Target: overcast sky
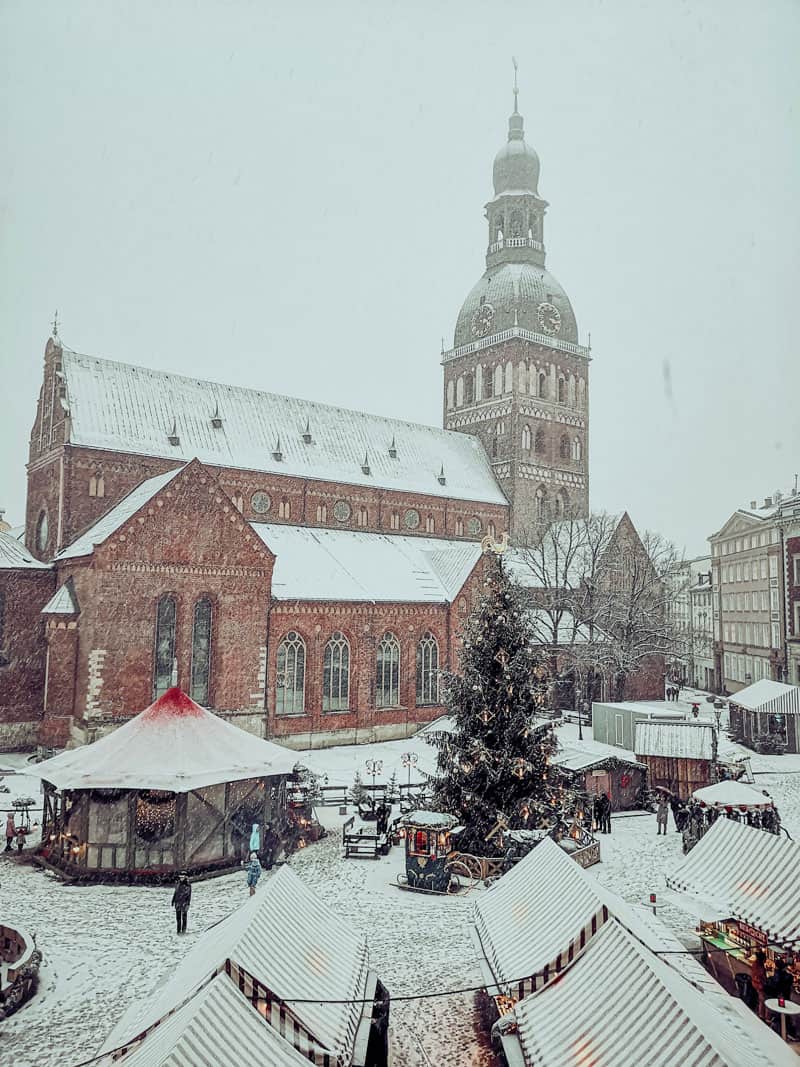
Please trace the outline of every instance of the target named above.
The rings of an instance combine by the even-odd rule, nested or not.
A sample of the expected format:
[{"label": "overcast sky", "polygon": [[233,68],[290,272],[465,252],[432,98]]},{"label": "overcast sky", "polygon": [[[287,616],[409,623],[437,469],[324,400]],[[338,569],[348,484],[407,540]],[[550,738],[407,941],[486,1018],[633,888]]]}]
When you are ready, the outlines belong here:
[{"label": "overcast sky", "polygon": [[450,346],[459,305],[483,271],[493,155],[504,142],[512,100],[511,54],[518,56],[526,138],[542,158],[540,193],[551,203],[545,226],[547,263],[572,299],[582,341],[592,340],[590,476],[593,509],[628,509],[637,526],[657,529],[696,555],[737,506],[791,485],[800,467],[797,324],[800,260],[797,57],[800,53],[800,4],[791,0],[548,2],[310,2],[295,5],[235,0],[105,3],[0,2],[0,367],[0,503],[13,523],[23,518],[27,449],[50,322],[57,307],[65,344],[86,353],[441,425],[441,337]]}]

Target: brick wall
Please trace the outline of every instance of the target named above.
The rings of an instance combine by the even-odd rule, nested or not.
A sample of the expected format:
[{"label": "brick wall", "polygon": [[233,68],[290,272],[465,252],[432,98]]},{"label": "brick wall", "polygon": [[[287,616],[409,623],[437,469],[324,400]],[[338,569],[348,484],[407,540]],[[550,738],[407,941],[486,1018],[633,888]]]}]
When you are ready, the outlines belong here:
[{"label": "brick wall", "polygon": [[25,747],[32,741],[36,730],[27,724],[37,724],[42,717],[46,653],[45,628],[41,610],[54,592],[54,574],[50,570],[14,570],[0,570],[0,596],[2,600],[2,614],[0,638],[0,749],[7,750]]}]

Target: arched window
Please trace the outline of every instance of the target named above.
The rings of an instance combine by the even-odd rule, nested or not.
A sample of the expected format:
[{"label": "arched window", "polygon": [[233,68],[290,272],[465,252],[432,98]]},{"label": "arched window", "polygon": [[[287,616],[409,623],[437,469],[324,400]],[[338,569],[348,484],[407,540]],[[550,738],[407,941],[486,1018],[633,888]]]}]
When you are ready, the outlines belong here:
[{"label": "arched window", "polygon": [[521,444],[523,450],[530,450],[531,446],[531,432],[530,428],[527,424],[522,427]]},{"label": "arched window", "polygon": [[157,605],[154,650],[153,700],[163,695],[171,686],[175,653],[176,623],[176,601],[170,594],[160,597]]},{"label": "arched window", "polygon": [[362,527],[366,527],[369,522],[368,509],[363,506],[359,508],[357,518],[357,524]]},{"label": "arched window", "polygon": [[104,489],[104,478],[103,474],[99,472],[95,472],[89,479],[89,496],[101,498],[105,496]]},{"label": "arched window", "polygon": [[333,633],[325,648],[323,666],[323,687],[322,708],[323,712],[349,710],[349,685],[350,651],[348,642],[342,633],[337,631]]},{"label": "arched window", "polygon": [[462,376],[459,376],[456,382],[456,406],[459,407],[463,405],[464,401],[464,381]]},{"label": "arched window", "polygon": [[456,519],[455,526],[455,532],[456,536],[463,536],[464,530],[464,526],[463,519],[459,517]]},{"label": "arched window", "polygon": [[483,392],[483,398],[488,399],[492,397],[493,393],[493,372],[491,368],[488,367],[483,369],[483,383],[484,387]]},{"label": "arched window", "polygon": [[507,362],[505,369],[505,375],[504,390],[507,394],[513,392],[513,372],[514,370],[512,362]]},{"label": "arched window", "polygon": [[545,490],[541,487],[536,490],[535,501],[536,518],[538,521],[542,521],[546,518],[547,504],[547,498]]},{"label": "arched window", "polygon": [[586,386],[585,381],[582,377],[578,379],[577,396],[578,407],[582,409],[585,407],[585,396]]},{"label": "arched window", "polygon": [[419,707],[438,703],[438,681],[439,651],[437,641],[430,632],[426,632],[417,647],[416,670],[416,702]]},{"label": "arched window", "polygon": [[399,706],[400,645],[394,634],[386,633],[378,645],[377,654],[376,695],[376,706],[380,708]]},{"label": "arched window", "polygon": [[434,516],[429,514],[426,518],[426,533],[435,533],[435,521]]},{"label": "arched window", "polygon": [[561,375],[558,379],[557,392],[557,399],[559,404],[566,404],[566,383],[564,378]]},{"label": "arched window", "polygon": [[492,458],[497,458],[499,449],[498,439],[495,435],[492,439],[491,451],[492,453]]},{"label": "arched window", "polygon": [[539,370],[539,395],[543,400],[547,398],[547,376],[543,370]]},{"label": "arched window", "polygon": [[239,512],[243,512],[244,505],[244,501],[243,497],[241,493],[236,493],[231,498],[234,505]]},{"label": "arched window", "polygon": [[535,454],[544,454],[545,450],[545,435],[543,429],[538,429],[535,434],[534,447]]},{"label": "arched window", "polygon": [[487,533],[490,538],[494,541],[496,540],[496,529],[494,521],[490,521],[487,526]]},{"label": "arched window", "polygon": [[560,496],[556,496],[554,500],[554,516],[558,518],[563,516],[563,502]]},{"label": "arched window", "polygon": [[483,399],[484,395],[483,368],[481,364],[478,364],[475,371],[475,394],[476,400]]},{"label": "arched window", "polygon": [[394,530],[398,530],[400,526],[400,517],[399,512],[395,511],[390,514],[390,528]]},{"label": "arched window", "polygon": [[7,653],[5,649],[4,633],[5,625],[5,600],[4,593],[0,590],[0,666],[5,666],[8,662]]},{"label": "arched window", "polygon": [[36,537],[36,546],[39,552],[43,554],[47,549],[49,541],[49,522],[47,512],[43,509],[39,515],[37,521],[35,539]]},{"label": "arched window", "polygon": [[568,398],[570,406],[574,407],[576,404],[576,380],[573,374],[570,374],[568,384]]},{"label": "arched window", "polygon": [[276,679],[276,702],[275,709],[277,714],[300,714],[304,713],[305,669],[306,650],[304,640],[295,631],[289,631],[282,640],[277,650]]},{"label": "arched window", "polygon": [[447,409],[452,410],[454,403],[454,383],[452,379],[447,382]]},{"label": "arched window", "polygon": [[291,517],[291,510],[290,501],[284,498],[279,503],[279,518],[288,519]]},{"label": "arched window", "polygon": [[580,461],[582,457],[582,444],[580,438],[576,437],[573,439],[572,452],[572,458],[577,461]]},{"label": "arched window", "polygon": [[566,435],[562,435],[560,439],[559,454],[561,458],[569,458],[570,452],[570,446],[568,437]]},{"label": "arched window", "polygon": [[324,524],[327,520],[327,508],[325,504],[319,504],[316,508],[316,521]]},{"label": "arched window", "polygon": [[475,381],[472,373],[467,373],[464,378],[464,403],[470,405],[474,403],[475,397]]},{"label": "arched window", "polygon": [[191,675],[190,698],[201,705],[206,705],[209,699],[212,629],[212,602],[207,598],[202,598],[196,602],[194,609],[192,640]]},{"label": "arched window", "polygon": [[498,396],[502,394],[503,390],[503,368],[501,364],[499,364],[494,368],[493,377],[493,395]]}]

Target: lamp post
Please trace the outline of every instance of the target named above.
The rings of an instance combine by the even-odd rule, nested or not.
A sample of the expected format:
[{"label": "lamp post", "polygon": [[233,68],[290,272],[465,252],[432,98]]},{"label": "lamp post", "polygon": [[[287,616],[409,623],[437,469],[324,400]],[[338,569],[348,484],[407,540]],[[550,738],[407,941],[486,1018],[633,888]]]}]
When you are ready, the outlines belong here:
[{"label": "lamp post", "polygon": [[418,757],[417,753],[411,752],[402,753],[401,759],[401,763],[403,767],[407,768],[408,772],[408,795],[410,796],[412,768],[418,763]]},{"label": "lamp post", "polygon": [[383,761],[375,759],[367,759],[365,762],[365,766],[368,774],[371,774],[372,778],[372,805],[375,806],[375,781],[376,775],[382,772]]}]

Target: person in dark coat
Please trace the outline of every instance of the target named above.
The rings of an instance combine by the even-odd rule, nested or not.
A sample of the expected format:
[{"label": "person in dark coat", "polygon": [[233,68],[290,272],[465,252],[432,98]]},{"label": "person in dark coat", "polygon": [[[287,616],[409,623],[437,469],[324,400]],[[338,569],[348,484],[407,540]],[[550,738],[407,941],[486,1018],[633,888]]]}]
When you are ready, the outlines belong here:
[{"label": "person in dark coat", "polygon": [[178,934],[186,932],[188,910],[191,902],[192,888],[189,882],[187,873],[184,871],[179,874],[178,881],[175,887],[171,903],[175,909],[177,929]]},{"label": "person in dark coat", "polygon": [[754,954],[754,958],[751,968],[751,982],[758,999],[757,1009],[757,1013],[760,1019],[765,1019],[765,994],[767,981],[767,977],[765,965],[765,954],[762,949],[757,949]]},{"label": "person in dark coat", "polygon": [[607,793],[602,793],[599,798],[600,808],[600,831],[603,833],[611,833],[611,803]]},{"label": "person in dark coat", "polygon": [[7,817],[5,832],[6,840],[6,844],[5,851],[12,851],[12,843],[16,836],[16,831],[14,817],[13,813],[10,812]]}]

